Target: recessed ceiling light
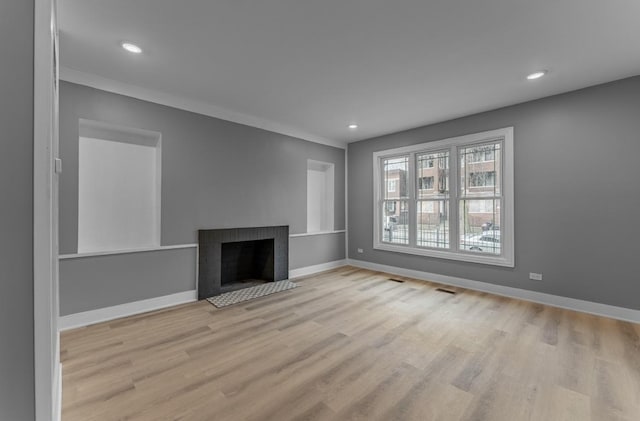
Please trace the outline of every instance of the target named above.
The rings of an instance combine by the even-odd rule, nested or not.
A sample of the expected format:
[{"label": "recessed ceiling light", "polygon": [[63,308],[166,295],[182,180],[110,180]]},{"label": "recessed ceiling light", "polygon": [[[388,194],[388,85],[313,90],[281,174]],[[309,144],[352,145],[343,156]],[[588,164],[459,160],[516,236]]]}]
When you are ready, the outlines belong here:
[{"label": "recessed ceiling light", "polygon": [[539,71],[529,74],[527,77],[528,80],[533,80],[538,79],[546,75],[547,73],[546,69],[541,71]]},{"label": "recessed ceiling light", "polygon": [[357,129],[358,127],[358,125],[356,124],[351,124],[347,127],[350,129]]},{"label": "recessed ceiling light", "polygon": [[126,42],[124,42],[121,44],[122,48],[123,48],[129,52],[136,54],[138,54],[142,53],[142,49],[138,46],[134,44]]}]

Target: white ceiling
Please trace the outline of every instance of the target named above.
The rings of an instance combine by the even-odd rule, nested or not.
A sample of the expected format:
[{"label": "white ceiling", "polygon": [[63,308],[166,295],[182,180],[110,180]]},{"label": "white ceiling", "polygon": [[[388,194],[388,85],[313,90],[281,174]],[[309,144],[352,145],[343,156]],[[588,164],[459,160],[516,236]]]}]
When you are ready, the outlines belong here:
[{"label": "white ceiling", "polygon": [[[617,79],[640,74],[640,0],[210,0],[58,0],[62,63],[65,73],[126,84],[134,92],[158,92],[177,103],[207,105],[211,113],[263,127],[316,140],[349,142],[458,117]],[[125,40],[139,44],[145,52],[137,57],[121,49],[119,44]],[[549,69],[549,75],[534,82],[525,81],[525,75],[539,69]],[[353,121],[361,126],[354,132],[346,127]]]}]

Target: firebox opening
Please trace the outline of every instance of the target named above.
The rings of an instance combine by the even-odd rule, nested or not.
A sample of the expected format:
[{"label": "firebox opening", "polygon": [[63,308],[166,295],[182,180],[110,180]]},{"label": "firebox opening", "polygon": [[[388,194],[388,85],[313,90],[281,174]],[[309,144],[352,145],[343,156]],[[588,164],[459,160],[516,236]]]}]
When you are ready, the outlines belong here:
[{"label": "firebox opening", "polygon": [[268,282],[274,281],[274,239],[264,239],[251,241],[229,242],[221,244],[222,251],[221,272],[221,293],[227,292],[250,287]]}]

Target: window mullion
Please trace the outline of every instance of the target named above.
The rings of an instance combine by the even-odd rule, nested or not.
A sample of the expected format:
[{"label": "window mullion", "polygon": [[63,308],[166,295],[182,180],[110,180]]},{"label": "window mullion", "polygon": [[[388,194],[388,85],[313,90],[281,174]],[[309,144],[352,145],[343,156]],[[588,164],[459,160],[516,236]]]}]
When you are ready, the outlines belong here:
[{"label": "window mullion", "polygon": [[[503,139],[500,143],[501,147],[500,152],[500,169],[499,174],[496,174],[495,184],[499,183],[500,187],[500,192],[499,196],[501,213],[500,211],[500,222],[499,220],[500,227],[506,227],[505,219],[506,215],[505,208],[505,177],[504,179],[505,171],[505,164],[506,164],[503,153],[504,154],[506,150],[505,140]],[[494,150],[494,159],[497,159],[496,154]],[[507,250],[503,246],[502,253],[504,255],[504,250]],[[494,188],[494,194],[495,192],[495,186]]]},{"label": "window mullion", "polygon": [[409,225],[408,229],[409,239],[409,247],[416,247],[417,241],[417,206],[416,181],[417,177],[416,164],[416,153],[411,153],[409,157],[409,171],[408,184],[409,182],[408,191],[408,196],[409,216],[408,221]]},{"label": "window mullion", "polygon": [[450,250],[454,252],[459,252],[459,190],[458,185],[460,174],[458,149],[455,145],[451,147],[450,154],[450,169],[449,204],[449,212],[450,216],[448,220],[450,236]]},{"label": "window mullion", "polygon": [[465,200],[501,200],[503,196],[499,195],[492,195],[490,196],[465,196],[460,199]]},{"label": "window mullion", "polygon": [[383,159],[379,159],[377,164],[378,174],[378,180],[379,186],[377,190],[377,193],[379,196],[376,219],[375,223],[377,226],[378,241],[382,242],[384,235],[384,229],[382,221],[382,217],[384,214],[384,209],[386,198],[384,190],[385,177],[385,173],[383,167]]}]

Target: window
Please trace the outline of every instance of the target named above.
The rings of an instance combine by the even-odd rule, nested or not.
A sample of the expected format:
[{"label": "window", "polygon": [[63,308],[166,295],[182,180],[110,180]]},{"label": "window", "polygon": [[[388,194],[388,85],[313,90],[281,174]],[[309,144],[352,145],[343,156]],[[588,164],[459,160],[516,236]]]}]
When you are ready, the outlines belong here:
[{"label": "window", "polygon": [[433,190],[434,182],[434,176],[426,176],[424,177],[419,177],[418,181],[419,183],[419,189],[422,190]]},{"label": "window", "polygon": [[397,180],[388,180],[388,187],[387,187],[389,192],[395,192],[397,187]]},{"label": "window", "polygon": [[160,133],[109,125],[104,123],[81,119],[79,123],[78,190],[78,253],[96,252],[135,249],[160,246],[161,154],[161,137]]},{"label": "window", "polygon": [[490,213],[494,212],[494,202],[491,200],[473,200],[475,201],[470,201],[469,206],[469,213]]},{"label": "window", "polygon": [[311,160],[307,160],[307,232],[317,232],[332,231],[334,228],[334,164]]},{"label": "window", "polygon": [[495,185],[495,178],[496,174],[495,171],[486,171],[482,172],[473,172],[469,173],[469,187],[491,187]]},{"label": "window", "polygon": [[385,207],[386,212],[393,214],[395,214],[396,208],[396,203],[392,201],[386,203],[386,209]]},{"label": "window", "polygon": [[475,148],[472,154],[468,156],[468,162],[480,162],[493,161],[495,158],[495,154],[496,150],[494,145],[488,145],[484,146]]},{"label": "window", "polygon": [[388,158],[384,160],[382,169],[384,180],[385,191],[382,194],[382,208],[383,230],[382,235],[386,243],[401,244],[408,244],[408,234],[407,230],[408,212],[408,193],[407,189],[409,169],[409,162],[408,157],[400,157],[398,158]]},{"label": "window", "polygon": [[[450,259],[513,267],[513,127],[496,130],[374,153],[374,195],[375,201],[374,248],[384,250]],[[392,179],[398,188],[390,189],[389,183]]]}]

